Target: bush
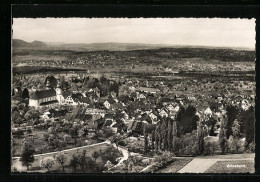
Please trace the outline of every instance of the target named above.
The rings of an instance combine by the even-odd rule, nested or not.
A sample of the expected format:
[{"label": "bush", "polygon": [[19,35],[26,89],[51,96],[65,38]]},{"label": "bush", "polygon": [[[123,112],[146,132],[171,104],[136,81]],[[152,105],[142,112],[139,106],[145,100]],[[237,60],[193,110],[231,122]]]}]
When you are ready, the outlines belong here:
[{"label": "bush", "polygon": [[122,156],[122,154],[117,150],[112,147],[108,147],[110,148],[105,149],[107,150],[101,151],[102,160],[105,161],[109,161],[107,160],[111,161],[112,164],[116,164],[117,162],[116,160],[117,158]]},{"label": "bush", "polygon": [[44,133],[43,135],[44,141],[48,141],[50,135],[48,133]]},{"label": "bush", "polygon": [[228,149],[230,153],[238,153],[242,150],[240,150],[242,147],[242,143],[240,139],[236,138],[234,138],[231,134],[228,141]]},{"label": "bush", "polygon": [[118,145],[123,146],[127,146],[125,142],[122,140],[118,142]]},{"label": "bush", "polygon": [[216,151],[218,148],[218,143],[214,141],[214,142],[207,141],[209,142],[205,142],[204,151],[204,155],[214,155]]},{"label": "bush", "polygon": [[251,142],[248,147],[248,152],[255,152],[255,143],[253,142]]},{"label": "bush", "polygon": [[49,172],[50,170],[54,164],[54,159],[51,157],[45,157],[47,158],[42,158],[40,161],[40,165],[42,169],[47,169]]}]

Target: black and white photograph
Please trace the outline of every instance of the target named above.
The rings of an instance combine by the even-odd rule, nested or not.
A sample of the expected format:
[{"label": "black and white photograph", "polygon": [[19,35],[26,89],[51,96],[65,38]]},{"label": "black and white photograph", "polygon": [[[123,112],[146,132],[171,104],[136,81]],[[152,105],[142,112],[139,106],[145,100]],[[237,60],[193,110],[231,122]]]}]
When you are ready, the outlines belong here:
[{"label": "black and white photograph", "polygon": [[11,174],[28,173],[67,173],[78,174],[101,173],[222,173],[255,173],[255,99],[256,95],[255,68],[256,20],[244,18],[110,18],[12,18],[12,27],[11,130]]}]

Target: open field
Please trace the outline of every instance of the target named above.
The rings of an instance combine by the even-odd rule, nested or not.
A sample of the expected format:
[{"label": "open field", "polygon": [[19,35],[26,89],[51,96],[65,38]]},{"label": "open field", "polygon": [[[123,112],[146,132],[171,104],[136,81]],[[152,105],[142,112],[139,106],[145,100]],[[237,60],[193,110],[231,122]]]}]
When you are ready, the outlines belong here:
[{"label": "open field", "polygon": [[156,172],[157,173],[175,173],[185,166],[191,161],[194,159],[190,157],[186,157],[188,158],[175,159],[177,160],[175,161],[168,166]]},{"label": "open field", "polygon": [[[94,152],[95,151],[99,152],[100,150],[104,150],[108,148],[111,145],[104,143],[100,144],[99,144],[92,146],[86,146],[74,149],[64,151],[64,154],[68,156],[67,161],[65,164],[65,172],[70,172],[70,170],[68,166],[73,154],[81,154],[83,150],[86,150],[86,155],[87,157],[91,157],[91,156]],[[42,170],[39,165],[40,165],[40,160],[42,159],[42,155],[35,155],[35,159],[31,167],[30,167],[28,172],[46,172],[46,170]],[[12,160],[14,161],[13,162],[12,169],[16,168],[19,172],[21,172],[26,171],[26,167],[24,165],[23,167],[20,160],[16,158]],[[55,155],[59,153],[57,152],[53,152],[48,154],[44,154],[44,158],[49,157],[54,158]],[[61,166],[59,164],[55,163],[52,169],[53,170],[60,170]],[[103,163],[102,159],[100,157],[97,159],[97,163]]]}]

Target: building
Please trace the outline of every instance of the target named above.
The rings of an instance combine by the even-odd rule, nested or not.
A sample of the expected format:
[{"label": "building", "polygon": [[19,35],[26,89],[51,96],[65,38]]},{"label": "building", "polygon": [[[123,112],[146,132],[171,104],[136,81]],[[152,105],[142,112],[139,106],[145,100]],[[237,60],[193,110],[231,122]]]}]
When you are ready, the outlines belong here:
[{"label": "building", "polygon": [[47,105],[55,104],[58,103],[57,97],[56,95],[56,91],[53,89],[50,89],[46,90],[36,91],[32,93],[29,99],[29,106],[37,108],[40,106]]},{"label": "building", "polygon": [[142,92],[154,94],[158,93],[161,91],[159,89],[155,88],[141,87],[138,89]]}]

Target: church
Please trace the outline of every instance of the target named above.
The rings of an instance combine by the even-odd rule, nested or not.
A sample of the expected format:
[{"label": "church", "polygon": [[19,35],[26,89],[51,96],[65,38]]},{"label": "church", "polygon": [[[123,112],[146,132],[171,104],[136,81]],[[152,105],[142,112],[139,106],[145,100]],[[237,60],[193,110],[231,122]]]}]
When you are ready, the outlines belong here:
[{"label": "church", "polygon": [[58,103],[56,90],[50,87],[50,83],[47,79],[46,86],[46,90],[37,90],[32,93],[29,99],[29,106],[34,107],[37,109],[40,106],[49,105]]}]

